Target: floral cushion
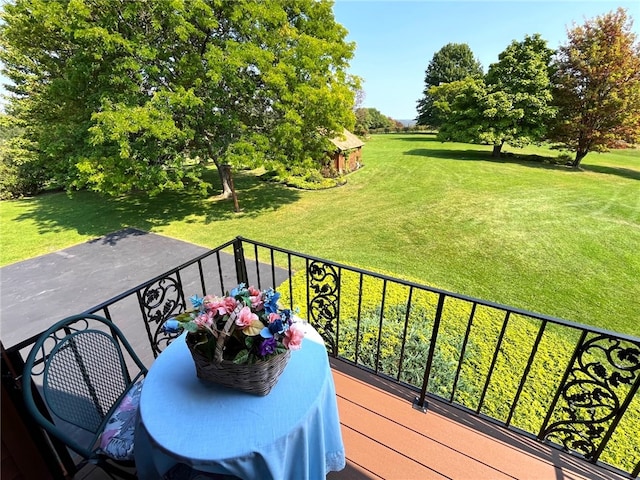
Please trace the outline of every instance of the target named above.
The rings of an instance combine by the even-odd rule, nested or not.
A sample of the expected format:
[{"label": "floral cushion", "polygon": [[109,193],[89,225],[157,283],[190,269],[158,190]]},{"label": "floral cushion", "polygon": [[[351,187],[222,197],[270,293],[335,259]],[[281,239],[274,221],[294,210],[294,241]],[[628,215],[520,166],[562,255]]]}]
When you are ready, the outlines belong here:
[{"label": "floral cushion", "polygon": [[137,414],[142,386],[142,379],[131,387],[114,412],[107,423],[101,436],[100,445],[100,451],[106,455],[116,460],[127,461],[133,460],[134,456],[134,436],[136,424]]}]

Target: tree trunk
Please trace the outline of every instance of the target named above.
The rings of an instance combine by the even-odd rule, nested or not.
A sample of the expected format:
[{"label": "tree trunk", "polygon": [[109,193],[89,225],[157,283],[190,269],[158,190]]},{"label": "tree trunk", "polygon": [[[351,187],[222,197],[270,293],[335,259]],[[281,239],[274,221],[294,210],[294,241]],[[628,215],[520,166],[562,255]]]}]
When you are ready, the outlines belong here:
[{"label": "tree trunk", "polygon": [[[217,159],[220,158],[221,151],[214,151],[211,143],[206,141],[206,146],[209,154],[209,158],[213,161],[217,168],[222,188],[221,197],[226,199],[232,196],[232,184],[231,171],[229,166],[225,164],[221,164]],[[226,166],[227,168],[223,168]]]},{"label": "tree trunk", "polygon": [[575,158],[571,165],[574,168],[578,168],[580,164],[582,159],[587,155],[588,151],[584,151],[578,150],[577,149]]},{"label": "tree trunk", "polygon": [[222,187],[221,197],[226,199],[231,197],[233,193],[232,185],[231,170],[229,165],[225,164],[220,164],[216,163]]},{"label": "tree trunk", "polygon": [[228,164],[221,164],[218,168],[223,188],[223,198],[227,198],[232,197],[234,204],[234,208],[236,213],[240,212],[239,204],[235,190],[231,173],[231,166]]},{"label": "tree trunk", "polygon": [[504,141],[503,141],[499,144],[494,144],[493,146],[492,157],[497,158],[499,158],[501,153],[501,149],[504,143]]}]

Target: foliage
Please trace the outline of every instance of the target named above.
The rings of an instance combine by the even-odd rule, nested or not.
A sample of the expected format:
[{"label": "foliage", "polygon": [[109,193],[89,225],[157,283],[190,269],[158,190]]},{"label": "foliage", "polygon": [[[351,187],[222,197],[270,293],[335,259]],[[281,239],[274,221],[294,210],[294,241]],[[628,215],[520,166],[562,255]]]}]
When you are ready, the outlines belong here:
[{"label": "foliage", "polygon": [[432,127],[438,127],[443,122],[433,104],[433,98],[430,92],[430,87],[436,87],[443,84],[463,80],[468,77],[479,78],[483,76],[482,66],[475,58],[469,46],[465,44],[448,43],[435,53],[425,72],[425,86],[422,99],[418,101],[418,111],[417,124]]},{"label": "foliage", "polygon": [[[262,291],[240,284],[224,297],[208,295],[203,298],[196,296],[190,298],[194,309],[167,320],[163,326],[164,331],[170,333],[178,333],[185,329],[192,336],[195,348],[212,361],[228,360],[238,364],[254,363],[283,353],[288,349],[300,349],[304,335],[302,328],[293,322],[292,311],[278,308],[279,293],[271,289]],[[224,349],[216,357],[216,345],[222,338]]]},{"label": "foliage", "polygon": [[321,190],[335,187],[346,184],[346,180],[342,176],[338,175],[330,177],[325,176],[316,168],[312,166],[305,167],[303,166],[297,166],[288,169],[283,166],[279,166],[274,170],[265,173],[260,177],[267,181],[277,182],[283,185],[299,189],[308,190]]},{"label": "foliage", "polygon": [[521,42],[513,41],[499,56],[499,62],[490,65],[485,81],[488,89],[492,94],[504,93],[512,107],[506,117],[509,121],[500,131],[496,131],[493,144],[502,146],[506,142],[515,147],[522,147],[531,143],[539,142],[546,137],[547,125],[555,115],[555,108],[551,106],[552,98],[549,76],[551,71],[549,66],[553,52],[539,34],[528,36]]},{"label": "foliage", "polygon": [[499,156],[503,145],[507,143],[514,146],[521,147],[533,142],[539,142],[545,137],[547,124],[553,117],[556,111],[550,105],[552,99],[549,80],[549,64],[552,53],[546,46],[546,42],[538,34],[532,37],[528,36],[521,42],[513,41],[499,56],[499,61],[491,65],[484,80],[472,77],[434,87],[429,90],[433,107],[442,120],[438,136],[442,141],[460,141],[493,145],[493,156]]},{"label": "foliage", "polygon": [[42,167],[32,153],[27,140],[21,135],[22,131],[15,119],[11,119],[8,115],[0,114],[0,200],[8,199],[36,193],[40,188],[45,178]]},{"label": "foliage", "polygon": [[[112,195],[136,190],[151,193],[198,188],[204,193],[206,186],[202,180],[202,165],[208,161],[220,164],[291,165],[322,161],[328,140],[317,131],[336,132],[353,127],[352,101],[359,81],[346,73],[355,45],[345,42],[346,30],[334,21],[330,1],[298,0],[294,2],[212,2],[203,0],[138,2],[105,0],[20,0],[3,5],[2,48],[5,75],[14,82],[8,112],[25,123],[24,137],[53,180],[69,189],[89,187]],[[230,188],[221,176],[223,190]]]},{"label": "foliage", "polygon": [[558,119],[551,133],[551,139],[575,152],[574,167],[579,166],[583,158],[591,151],[601,152],[613,147],[621,140],[630,143],[638,142],[640,138],[640,44],[632,30],[632,22],[624,9],[620,9],[587,21],[582,26],[576,26],[568,32],[568,43],[560,47],[554,59],[553,65],[556,71],[553,77],[555,101],[559,109]]},{"label": "foliage", "polygon": [[357,108],[355,111],[356,122],[354,132],[358,135],[365,135],[374,130],[380,130],[396,128],[399,122],[396,121],[389,117],[382,114],[381,112],[374,108]]},{"label": "foliage", "polygon": [[443,120],[438,131],[437,138],[442,141],[455,141],[469,143],[492,143],[496,129],[500,129],[500,125],[493,122],[499,118],[506,118],[510,113],[510,106],[505,95],[496,94],[490,97],[483,79],[468,77],[462,80],[446,83],[430,89],[430,94],[433,101],[433,108]]}]

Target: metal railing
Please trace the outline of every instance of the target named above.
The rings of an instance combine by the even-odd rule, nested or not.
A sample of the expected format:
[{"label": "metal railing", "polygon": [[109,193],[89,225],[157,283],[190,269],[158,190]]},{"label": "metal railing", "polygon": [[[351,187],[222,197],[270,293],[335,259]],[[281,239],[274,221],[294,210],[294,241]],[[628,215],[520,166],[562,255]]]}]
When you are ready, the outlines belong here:
[{"label": "metal railing", "polygon": [[[149,364],[176,336],[162,332],[163,322],[188,308],[187,295],[226,292],[239,283],[280,290],[281,302],[309,321],[323,337],[330,355],[416,391],[415,408],[426,410],[429,398],[442,401],[517,432],[574,453],[588,461],[636,478],[640,472],[640,441],[637,433],[640,417],[640,339],[438,289],[239,237],[85,312],[101,314],[119,324],[128,337],[147,340],[132,345]],[[6,376],[4,359],[10,359],[12,372],[21,371],[20,360],[37,335],[3,351],[3,382]]]}]

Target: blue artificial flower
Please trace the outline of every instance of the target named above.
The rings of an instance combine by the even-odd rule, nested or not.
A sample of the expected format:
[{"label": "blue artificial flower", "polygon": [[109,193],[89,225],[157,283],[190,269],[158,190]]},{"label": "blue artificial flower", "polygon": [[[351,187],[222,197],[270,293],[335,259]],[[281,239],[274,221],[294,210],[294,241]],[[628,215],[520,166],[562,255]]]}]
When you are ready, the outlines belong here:
[{"label": "blue artificial flower", "polygon": [[259,355],[264,356],[275,353],[277,346],[277,341],[274,337],[265,339],[260,345],[259,348]]},{"label": "blue artificial flower", "polygon": [[280,311],[280,315],[282,319],[286,324],[291,325],[292,323],[292,313],[290,309],[284,309]]},{"label": "blue artificial flower", "polygon": [[181,329],[179,321],[173,318],[171,318],[164,323],[162,327],[162,331],[165,333],[179,333]]},{"label": "blue artificial flower", "polygon": [[274,321],[268,325],[268,328],[272,335],[274,335],[277,333],[283,333],[284,331],[284,326],[282,320],[279,319]]},{"label": "blue artificial flower", "polygon": [[244,283],[240,283],[236,288],[232,289],[231,293],[229,294],[233,297],[235,297],[243,294],[246,286]]},{"label": "blue artificial flower", "polygon": [[199,297],[198,295],[194,295],[189,298],[189,299],[194,308],[199,309],[202,307],[203,303],[203,297]]},{"label": "blue artificial flower", "polygon": [[269,338],[273,337],[273,335],[270,331],[268,327],[264,327],[260,332],[260,336],[264,338]]},{"label": "blue artificial flower", "polygon": [[272,290],[274,289],[269,289],[265,294],[264,309],[267,314],[272,313],[278,313],[278,308],[277,303],[280,297],[280,293]]}]

